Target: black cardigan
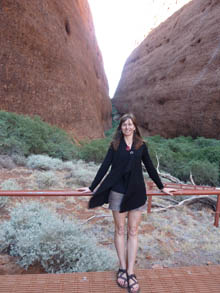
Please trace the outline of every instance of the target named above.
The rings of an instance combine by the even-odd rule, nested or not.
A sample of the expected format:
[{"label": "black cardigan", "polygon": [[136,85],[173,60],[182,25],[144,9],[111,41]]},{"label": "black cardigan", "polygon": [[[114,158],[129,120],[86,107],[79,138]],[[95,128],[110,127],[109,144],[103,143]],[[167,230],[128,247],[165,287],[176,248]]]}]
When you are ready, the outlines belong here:
[{"label": "black cardigan", "polygon": [[89,202],[89,208],[92,208],[103,205],[104,203],[108,203],[108,197],[112,187],[118,182],[125,173],[128,177],[128,186],[120,207],[120,212],[130,211],[143,205],[146,201],[146,188],[145,186],[141,162],[143,162],[148,173],[151,178],[155,183],[160,190],[164,187],[155,168],[154,167],[150,158],[146,144],[144,143],[136,150],[133,145],[130,151],[126,151],[126,143],[123,137],[116,152],[111,145],[109,148],[104,160],[97,173],[90,187],[89,187],[92,192],[95,189],[101,181],[107,172],[111,165],[111,169],[109,173],[105,178],[93,195]]}]

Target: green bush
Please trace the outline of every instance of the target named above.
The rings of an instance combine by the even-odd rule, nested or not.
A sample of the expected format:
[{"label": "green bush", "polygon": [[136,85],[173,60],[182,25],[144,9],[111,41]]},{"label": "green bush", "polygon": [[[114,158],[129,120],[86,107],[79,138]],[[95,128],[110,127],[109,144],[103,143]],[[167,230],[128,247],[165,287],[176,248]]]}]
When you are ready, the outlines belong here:
[{"label": "green bush", "polygon": [[208,185],[218,185],[219,173],[219,169],[217,165],[206,160],[207,161],[192,161],[190,162],[191,170],[193,177],[194,180],[197,185],[207,184]]},{"label": "green bush", "polygon": [[27,156],[31,154],[47,154],[50,156],[59,158],[65,160],[69,160],[75,158],[77,155],[77,149],[73,141],[66,133],[66,132],[56,127],[42,121],[39,116],[35,116],[32,120],[29,116],[20,115],[3,111],[0,111],[0,154],[17,154]]},{"label": "green bush", "polygon": [[94,236],[89,232],[82,228],[79,222],[70,220],[67,218],[62,218],[56,213],[37,202],[30,202],[26,203],[19,203],[11,211],[10,216],[10,220],[0,224],[0,252],[9,252],[11,256],[16,256],[20,266],[26,269],[30,266],[36,264],[41,264],[48,273],[63,273],[106,270],[110,270],[114,269],[116,259],[114,254],[107,249],[99,246]]},{"label": "green bush", "polygon": [[[86,162],[94,162],[98,164],[102,162],[112,139],[113,134],[118,126],[118,114],[113,105],[113,127],[106,132],[107,138],[94,140],[89,142],[82,142],[80,147],[76,147],[72,139],[62,130],[43,122],[40,118],[36,116],[32,119],[26,116],[0,111],[0,155],[12,155],[13,161],[25,166],[25,157],[29,156],[27,166],[45,170],[55,169],[61,170],[64,166],[62,161],[54,161],[51,157],[63,160],[67,160],[80,159]],[[158,135],[146,138],[148,145],[150,154],[155,166],[157,163],[156,154],[158,155],[160,163],[160,170],[167,172],[185,182],[189,181],[190,172],[192,172],[194,180],[198,184],[220,185],[220,141],[215,139],[209,139],[201,137],[196,138],[180,136],[172,139],[166,139]],[[45,157],[37,162],[35,157],[30,156],[38,154],[47,155],[47,160]],[[80,172],[78,172],[76,177],[78,177],[78,183],[88,181],[88,178],[80,178]],[[74,170],[70,161],[65,169]]]},{"label": "green bush", "polygon": [[92,142],[83,143],[80,149],[79,158],[87,162],[92,161],[96,163],[101,163],[104,158],[107,151],[109,147],[111,139],[110,138],[107,138],[103,139],[99,139],[91,141]]},{"label": "green bush", "polygon": [[[158,135],[155,136],[144,138],[147,143],[150,155],[156,168],[157,165],[156,155],[158,156],[160,164],[160,170],[167,172],[185,182],[190,181],[190,172],[192,172],[194,180],[197,184],[210,185],[215,186],[220,184],[220,140],[201,138],[194,139],[191,137],[186,137],[182,136],[171,139],[166,139]],[[109,146],[112,137],[110,136],[104,139],[95,140],[83,144],[79,151],[81,159],[85,160],[86,162],[93,161],[97,163],[101,163]]]},{"label": "green bush", "polygon": [[176,138],[170,139],[165,139],[158,136],[150,137],[147,138],[149,150],[153,161],[155,165],[157,164],[156,155],[157,154],[159,158],[160,164],[160,169],[167,172],[185,182],[189,181],[190,172],[191,171],[196,184],[215,185],[213,186],[220,185],[220,141],[218,140],[199,137],[195,139],[191,137],[185,137],[181,136]]}]

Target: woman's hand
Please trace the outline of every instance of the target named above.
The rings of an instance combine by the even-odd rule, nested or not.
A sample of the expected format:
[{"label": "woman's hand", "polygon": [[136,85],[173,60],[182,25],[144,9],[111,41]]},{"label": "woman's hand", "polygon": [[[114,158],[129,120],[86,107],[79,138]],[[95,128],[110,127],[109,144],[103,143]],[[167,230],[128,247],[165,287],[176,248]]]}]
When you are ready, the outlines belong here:
[{"label": "woman's hand", "polygon": [[77,191],[85,193],[88,193],[92,191],[88,188],[90,187],[85,187],[77,189]]},{"label": "woman's hand", "polygon": [[162,191],[162,192],[169,195],[173,196],[173,192],[178,191],[176,189],[170,188],[164,188],[160,190]]}]

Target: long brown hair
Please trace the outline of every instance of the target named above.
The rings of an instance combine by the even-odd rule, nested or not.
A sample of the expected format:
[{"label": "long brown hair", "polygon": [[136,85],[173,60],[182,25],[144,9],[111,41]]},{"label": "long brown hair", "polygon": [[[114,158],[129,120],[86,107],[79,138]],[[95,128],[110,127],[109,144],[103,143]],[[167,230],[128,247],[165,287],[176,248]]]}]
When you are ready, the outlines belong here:
[{"label": "long brown hair", "polygon": [[123,137],[123,132],[122,134],[121,127],[122,125],[126,120],[131,119],[135,127],[134,135],[133,136],[133,140],[135,149],[138,149],[143,143],[143,139],[138,128],[135,116],[131,113],[126,113],[128,114],[124,114],[120,119],[120,122],[113,137],[113,139],[111,143],[115,151],[116,150],[117,150],[120,143],[121,138]]}]

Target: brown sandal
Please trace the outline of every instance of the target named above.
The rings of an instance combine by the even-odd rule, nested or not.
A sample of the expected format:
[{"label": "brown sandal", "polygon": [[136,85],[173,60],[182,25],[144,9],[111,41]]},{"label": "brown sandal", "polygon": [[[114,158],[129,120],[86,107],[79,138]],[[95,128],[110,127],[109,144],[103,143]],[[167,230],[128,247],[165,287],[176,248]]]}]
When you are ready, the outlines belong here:
[{"label": "brown sandal", "polygon": [[[127,270],[125,269],[121,269],[119,268],[117,273],[116,275],[117,279],[117,283],[119,287],[124,288],[128,288],[128,283],[127,274]],[[120,279],[124,280],[124,284],[123,285],[118,282],[118,279]],[[124,274],[126,274],[126,277],[123,277]]]},{"label": "brown sandal", "polygon": [[[127,278],[128,282],[127,280],[128,284],[128,292],[131,293],[139,293],[140,291],[140,285],[139,288],[136,290],[138,291],[132,290],[135,285],[138,284],[139,286],[136,275],[134,274],[130,274],[132,275],[128,275],[128,280]],[[134,282],[130,285],[129,286],[129,281],[130,279]]]}]

